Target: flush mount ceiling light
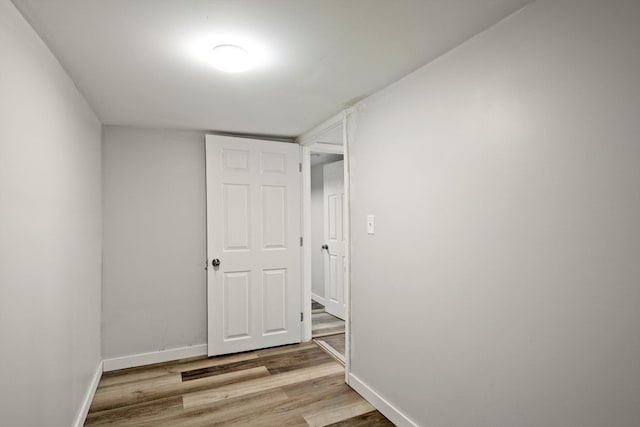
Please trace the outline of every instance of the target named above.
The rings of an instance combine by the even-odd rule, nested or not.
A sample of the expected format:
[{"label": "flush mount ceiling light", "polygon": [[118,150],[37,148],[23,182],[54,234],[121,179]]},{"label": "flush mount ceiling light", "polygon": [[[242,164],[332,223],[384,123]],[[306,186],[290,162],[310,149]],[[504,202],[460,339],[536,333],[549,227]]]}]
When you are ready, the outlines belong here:
[{"label": "flush mount ceiling light", "polygon": [[212,65],[219,70],[228,73],[237,73],[247,71],[251,66],[251,58],[249,54],[246,50],[239,46],[231,44],[222,44],[214,47],[212,53]]},{"label": "flush mount ceiling light", "polygon": [[204,33],[202,34],[191,34],[185,39],[184,52],[189,56],[190,60],[194,60],[202,66],[202,71],[208,74],[211,72],[211,67],[226,73],[240,73],[248,70],[256,74],[267,71],[274,66],[277,55],[269,46],[268,40],[248,34],[218,33]]}]

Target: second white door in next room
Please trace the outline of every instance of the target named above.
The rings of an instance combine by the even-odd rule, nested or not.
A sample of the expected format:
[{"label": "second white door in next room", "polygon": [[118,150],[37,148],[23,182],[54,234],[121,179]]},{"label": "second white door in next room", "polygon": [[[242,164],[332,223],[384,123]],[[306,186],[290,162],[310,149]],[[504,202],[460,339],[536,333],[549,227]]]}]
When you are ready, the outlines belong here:
[{"label": "second white door in next room", "polygon": [[326,312],[342,319],[345,319],[345,292],[344,285],[345,263],[344,214],[344,161],[340,161],[323,165],[324,188],[324,268]]}]

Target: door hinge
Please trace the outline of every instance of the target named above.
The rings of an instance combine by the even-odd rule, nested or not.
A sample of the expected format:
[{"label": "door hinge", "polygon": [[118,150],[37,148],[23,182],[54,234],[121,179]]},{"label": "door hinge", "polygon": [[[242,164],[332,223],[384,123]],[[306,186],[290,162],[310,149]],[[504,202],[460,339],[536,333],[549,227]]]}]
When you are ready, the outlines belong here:
[{"label": "door hinge", "polygon": [[299,163],[299,172],[302,172],[302,163]]},{"label": "door hinge", "polygon": [[304,320],[304,315],[302,311],[300,314],[300,321],[303,322]]},{"label": "door hinge", "polygon": [[300,245],[302,248],[303,244],[303,237],[300,237]]}]

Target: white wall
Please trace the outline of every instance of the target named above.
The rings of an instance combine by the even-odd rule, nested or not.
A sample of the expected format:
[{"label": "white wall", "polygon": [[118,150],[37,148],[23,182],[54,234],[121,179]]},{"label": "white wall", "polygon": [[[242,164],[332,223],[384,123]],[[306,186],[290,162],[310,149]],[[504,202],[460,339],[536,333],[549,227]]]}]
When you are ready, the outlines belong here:
[{"label": "white wall", "polygon": [[0,174],[0,424],[8,426],[69,426],[79,417],[82,405],[100,365],[101,237],[101,172],[100,151],[101,129],[99,121],[55,58],[9,0],[0,0]]},{"label": "white wall", "polygon": [[312,293],[320,297],[324,298],[324,270],[323,253],[320,249],[324,241],[324,216],[323,212],[324,208],[323,191],[323,164],[311,166],[311,234],[312,274]]},{"label": "white wall", "polygon": [[[640,426],[640,24],[640,2],[629,0],[537,0],[527,8],[359,105],[351,148],[352,234],[352,373],[421,426]],[[366,214],[376,215],[376,235],[366,235]]]},{"label": "white wall", "polygon": [[204,132],[195,132],[139,129],[105,125],[103,142],[104,218],[103,355],[105,359],[186,347],[206,343],[206,232]]}]

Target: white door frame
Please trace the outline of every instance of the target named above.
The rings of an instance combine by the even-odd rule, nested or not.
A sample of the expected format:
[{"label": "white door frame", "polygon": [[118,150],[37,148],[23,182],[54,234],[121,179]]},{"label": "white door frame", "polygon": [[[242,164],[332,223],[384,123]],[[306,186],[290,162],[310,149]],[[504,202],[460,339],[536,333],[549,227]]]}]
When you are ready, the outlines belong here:
[{"label": "white door frame", "polygon": [[[350,197],[349,160],[347,118],[350,111],[345,110],[301,136],[298,141],[301,146],[302,166],[302,204],[304,245],[303,246],[303,279],[302,304],[303,310],[302,341],[310,341],[312,334],[312,312],[311,308],[312,288],[311,268],[312,248],[310,244],[311,238],[311,165],[310,161],[312,152],[342,154],[344,158],[344,184],[345,198],[344,209],[345,261],[346,269],[344,278],[345,298],[345,335],[346,339],[345,354],[345,382],[349,383],[350,363],[350,236]],[[342,127],[342,144],[329,143],[323,142],[322,136],[335,131]]]}]

